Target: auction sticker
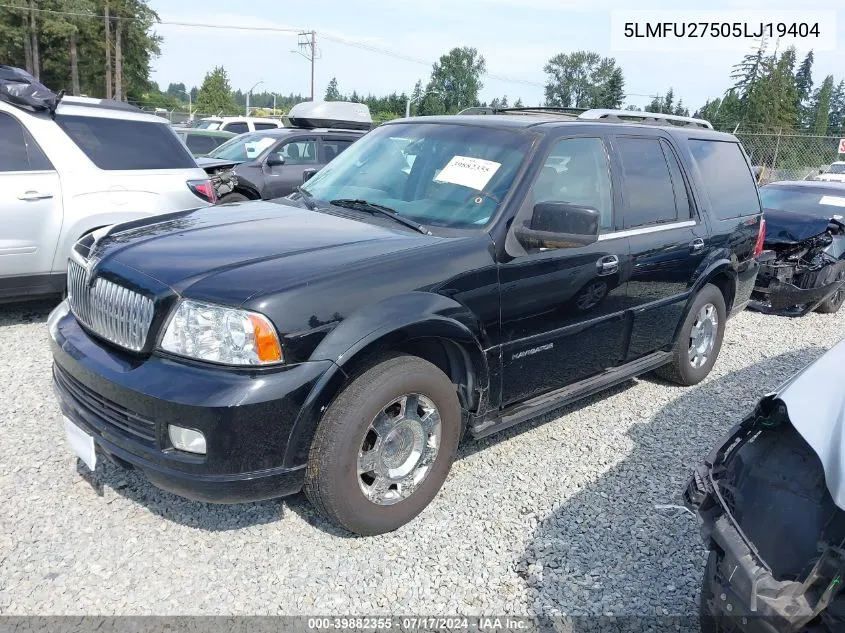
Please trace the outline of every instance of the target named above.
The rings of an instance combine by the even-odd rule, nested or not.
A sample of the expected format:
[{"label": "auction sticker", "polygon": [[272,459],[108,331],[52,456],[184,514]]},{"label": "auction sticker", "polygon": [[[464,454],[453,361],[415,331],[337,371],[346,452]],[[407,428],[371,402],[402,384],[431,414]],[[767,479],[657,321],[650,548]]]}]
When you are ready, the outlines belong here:
[{"label": "auction sticker", "polygon": [[827,205],[845,207],[845,197],[825,195],[819,201],[819,205]]},{"label": "auction sticker", "polygon": [[454,156],[438,174],[434,179],[436,182],[456,184],[480,191],[484,188],[496,172],[501,167],[501,163],[472,157]]}]

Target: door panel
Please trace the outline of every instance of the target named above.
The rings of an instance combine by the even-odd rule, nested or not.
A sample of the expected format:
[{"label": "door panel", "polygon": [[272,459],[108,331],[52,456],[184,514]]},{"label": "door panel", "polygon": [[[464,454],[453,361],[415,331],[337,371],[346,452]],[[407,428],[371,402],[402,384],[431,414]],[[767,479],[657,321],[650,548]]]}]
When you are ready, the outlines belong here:
[{"label": "door panel", "polygon": [[303,172],[307,169],[319,168],[318,153],[318,143],[316,138],[297,138],[282,143],[269,154],[279,154],[284,160],[284,164],[271,166],[264,165],[266,188],[265,199],[287,196],[302,184]]}]

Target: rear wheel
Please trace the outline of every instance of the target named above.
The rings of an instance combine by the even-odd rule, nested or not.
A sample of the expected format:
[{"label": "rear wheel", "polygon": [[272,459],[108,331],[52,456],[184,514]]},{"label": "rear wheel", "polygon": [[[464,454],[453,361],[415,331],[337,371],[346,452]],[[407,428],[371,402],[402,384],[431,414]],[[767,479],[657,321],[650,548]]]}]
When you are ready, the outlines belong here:
[{"label": "rear wheel", "polygon": [[311,448],[306,472],[304,490],[311,503],[329,519],[354,533],[372,535],[392,531],[410,521],[428,505],[445,481],[456,454],[461,428],[461,411],[455,388],[447,376],[431,363],[414,356],[393,356],[371,367],[352,380],[329,407],[318,426]]},{"label": "rear wheel", "polygon": [[236,202],[247,201],[251,199],[246,196],[237,192],[232,192],[221,197],[217,204],[223,204]]},{"label": "rear wheel", "polygon": [[721,291],[713,285],[707,283],[696,297],[682,327],[673,352],[672,362],[654,371],[660,377],[684,386],[690,386],[698,383],[708,375],[714,365],[720,350],[724,333],[726,317],[726,304]]}]

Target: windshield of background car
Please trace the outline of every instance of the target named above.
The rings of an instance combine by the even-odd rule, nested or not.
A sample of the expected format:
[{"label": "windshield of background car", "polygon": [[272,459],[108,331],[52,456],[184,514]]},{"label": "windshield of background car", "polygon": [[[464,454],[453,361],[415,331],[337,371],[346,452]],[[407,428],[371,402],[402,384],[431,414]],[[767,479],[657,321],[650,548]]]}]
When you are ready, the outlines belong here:
[{"label": "windshield of background car", "polygon": [[201,129],[218,130],[222,122],[223,121],[217,120],[200,120],[199,122],[195,123],[194,127]]},{"label": "windshield of background car", "polygon": [[845,163],[840,164],[832,164],[826,172],[832,174],[845,174]]},{"label": "windshield of background car", "polygon": [[468,228],[482,226],[488,222],[507,193],[531,146],[532,136],[519,132],[472,125],[433,123],[387,124],[377,128],[352,145],[308,181],[304,189],[319,200],[360,199],[389,207],[401,215],[426,225],[454,228]]},{"label": "windshield of background car", "polygon": [[845,216],[845,190],[840,192],[828,190],[822,188],[798,187],[793,188],[769,185],[760,188],[760,197],[764,208],[802,213],[819,217],[830,218]]},{"label": "windshield of background car", "polygon": [[234,137],[218,147],[207,155],[211,158],[236,161],[250,161],[255,159],[264,151],[277,142],[278,138],[274,136],[270,136],[260,133],[248,133]]}]

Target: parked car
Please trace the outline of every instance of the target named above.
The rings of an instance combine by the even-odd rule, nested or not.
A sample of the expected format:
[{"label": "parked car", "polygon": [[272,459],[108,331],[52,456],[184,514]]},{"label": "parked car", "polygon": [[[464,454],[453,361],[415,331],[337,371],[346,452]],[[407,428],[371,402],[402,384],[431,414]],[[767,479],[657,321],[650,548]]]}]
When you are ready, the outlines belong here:
[{"label": "parked car", "polygon": [[845,183],[796,181],[781,181],[760,187],[760,196],[765,210],[766,230],[764,250],[759,259],[761,265],[750,307],[761,312],[786,316],[802,316],[814,310],[821,313],[837,313],[845,299],[845,203]]},{"label": "parked car", "polygon": [[845,161],[836,161],[827,167],[820,170],[818,175],[814,177],[814,180],[832,182],[836,182],[845,183]]},{"label": "parked car", "polygon": [[179,138],[188,148],[195,158],[205,156],[236,135],[235,133],[231,132],[199,128],[179,127],[174,126],[174,130]]},{"label": "parked car", "polygon": [[225,143],[197,162],[210,174],[219,202],[226,203],[250,200],[279,198],[290,194],[308,178],[342,152],[370,129],[372,122],[367,105],[342,102],[306,102],[293,107],[289,114],[289,119],[294,127],[260,131],[241,135]]},{"label": "parked car", "polygon": [[[5,67],[7,76],[21,76],[19,81],[0,82],[0,226],[0,300],[14,300],[63,292],[71,247],[79,238],[105,226],[167,212],[207,206],[215,199],[208,177],[173,132],[166,121],[122,102],[67,96],[60,98],[30,78],[22,71]],[[18,98],[27,88],[33,94],[32,103],[25,105]]]},{"label": "parked car", "polygon": [[284,122],[280,119],[239,116],[229,116],[227,117],[208,117],[200,119],[193,123],[193,128],[198,129],[205,129],[215,131],[227,131],[235,134],[239,134],[264,130],[276,129],[284,127]]},{"label": "parked car", "polygon": [[695,472],[685,493],[685,501],[701,520],[703,541],[709,550],[700,597],[701,628],[704,633],[775,632],[836,633],[845,630],[845,594],[841,593],[845,574],[845,463],[842,459],[843,423],[845,416],[845,392],[842,388],[842,369],[845,365],[845,340],[763,399],[727,436]]},{"label": "parked car", "polygon": [[651,370],[678,384],[693,385],[708,375],[719,353],[727,318],[746,307],[757,271],[756,250],[762,247],[761,209],[751,169],[737,139],[683,117],[658,125],[631,125],[622,111],[605,120],[592,110],[578,118],[548,114],[425,117],[388,122],[364,136],[288,197],[271,202],[248,202],[116,227],[107,234],[79,242],[69,271],[70,295],[49,317],[55,381],[70,445],[91,468],[103,457],[140,470],[156,485],[189,498],[226,503],[282,497],[301,490],[332,521],[362,535],[398,529],[424,509],[444,483],[462,436],[484,437]]}]

